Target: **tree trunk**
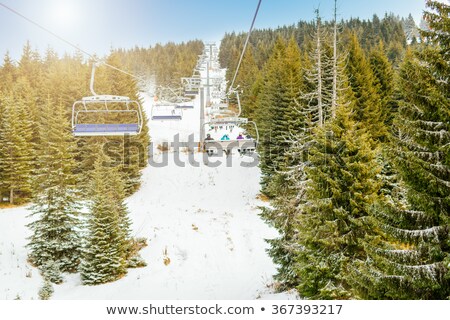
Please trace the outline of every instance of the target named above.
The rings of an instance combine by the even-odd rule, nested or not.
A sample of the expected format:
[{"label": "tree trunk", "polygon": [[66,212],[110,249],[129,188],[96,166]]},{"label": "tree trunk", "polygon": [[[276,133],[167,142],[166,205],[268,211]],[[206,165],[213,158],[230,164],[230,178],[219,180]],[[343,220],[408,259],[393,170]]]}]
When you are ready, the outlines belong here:
[{"label": "tree trunk", "polygon": [[10,190],[10,195],[9,200],[10,204],[14,204],[14,190],[12,187]]},{"label": "tree trunk", "polygon": [[335,116],[337,103],[337,0],[335,0],[334,9],[334,22],[333,49],[333,84],[332,99],[332,103],[331,108],[332,118],[336,117]]},{"label": "tree trunk", "polygon": [[321,44],[321,22],[318,11],[317,12],[317,53],[318,59],[317,63],[318,81],[318,107],[319,127],[322,127],[324,122],[323,110],[322,95],[322,88],[323,84],[322,75],[322,64],[321,57],[322,53]]}]

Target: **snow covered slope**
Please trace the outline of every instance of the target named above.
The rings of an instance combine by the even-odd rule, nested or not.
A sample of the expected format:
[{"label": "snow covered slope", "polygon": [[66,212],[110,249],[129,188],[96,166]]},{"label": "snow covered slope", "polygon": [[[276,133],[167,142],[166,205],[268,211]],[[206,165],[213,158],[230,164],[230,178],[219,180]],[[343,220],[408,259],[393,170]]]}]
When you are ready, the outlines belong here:
[{"label": "snow covered slope", "polygon": [[[276,232],[259,219],[257,206],[264,204],[256,199],[259,187],[259,168],[241,165],[250,161],[248,157],[232,156],[230,168],[225,163],[215,168],[203,164],[202,152],[190,156],[199,163],[198,167],[189,164],[189,153],[162,153],[155,149],[154,162],[159,163],[167,156],[167,165],[162,167],[148,166],[143,172],[141,189],[127,200],[133,225],[133,236],[149,238],[149,245],[140,252],[149,265],[144,268],[130,270],[127,276],[113,283],[91,287],[82,285],[78,274],[65,276],[65,283],[55,286],[54,299],[252,299],[267,291],[266,286],[271,283],[275,267],[265,251],[267,245],[263,239],[276,237]],[[43,283],[37,271],[26,263],[27,252],[24,247],[29,232],[25,225],[31,221],[26,218],[28,211],[24,208],[0,209],[0,271],[0,299],[13,299],[18,296],[23,299],[36,299],[38,290]],[[158,141],[168,141],[172,135],[179,132],[181,141],[192,132],[198,132],[198,107],[193,110],[185,110],[183,120],[178,122],[150,122],[152,139]],[[166,266],[163,262],[165,250],[171,262]],[[186,167],[177,166],[174,160],[175,155]],[[215,158],[214,161],[222,160],[226,158]]]},{"label": "snow covered slope", "polygon": [[[256,206],[261,203],[255,200],[258,190],[258,169],[240,167],[238,160],[233,168],[209,168],[202,163],[199,168],[194,168],[187,164],[185,168],[175,166],[173,161],[169,161],[169,166],[161,168],[147,168],[144,172],[142,188],[127,201],[133,222],[134,236],[149,238],[149,246],[143,249],[141,254],[148,264],[146,268],[131,270],[125,278],[110,284],[92,287],[82,286],[78,275],[69,276],[67,282],[56,287],[53,299],[256,299],[271,281],[271,276],[275,271],[272,262],[265,252],[266,244],[263,239],[275,236],[274,232],[258,218]],[[170,262],[166,267],[163,261],[166,251]],[[187,154],[181,154],[181,160],[187,160]]]},{"label": "snow covered slope", "polygon": [[42,283],[38,270],[30,266],[27,262],[27,251],[25,248],[29,234],[29,230],[26,226],[31,220],[26,218],[28,214],[27,207],[9,209],[0,209],[0,299],[36,299],[38,291]]}]

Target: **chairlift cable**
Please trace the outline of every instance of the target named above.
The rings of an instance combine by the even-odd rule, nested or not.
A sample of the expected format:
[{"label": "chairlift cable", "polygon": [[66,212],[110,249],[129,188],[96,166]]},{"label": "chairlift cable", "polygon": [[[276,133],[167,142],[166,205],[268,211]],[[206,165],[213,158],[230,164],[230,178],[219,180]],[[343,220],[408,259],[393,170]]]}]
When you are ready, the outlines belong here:
[{"label": "chairlift cable", "polygon": [[259,10],[260,6],[262,0],[259,0],[253,19],[249,30],[247,36],[238,64],[232,81],[230,87],[230,92],[232,89],[237,76],[239,69],[245,53],[247,45],[248,45],[249,39],[254,26],[255,21]]},{"label": "chairlift cable", "polygon": [[[96,62],[99,60],[94,55],[80,48],[80,47],[65,39],[59,35],[53,32],[49,29],[34,21],[12,8],[0,2],[0,6],[1,6],[35,26],[48,33],[59,40],[74,48],[87,56]],[[110,68],[132,77],[138,80],[143,80],[141,78],[121,69],[107,63],[102,62],[102,64]]]}]

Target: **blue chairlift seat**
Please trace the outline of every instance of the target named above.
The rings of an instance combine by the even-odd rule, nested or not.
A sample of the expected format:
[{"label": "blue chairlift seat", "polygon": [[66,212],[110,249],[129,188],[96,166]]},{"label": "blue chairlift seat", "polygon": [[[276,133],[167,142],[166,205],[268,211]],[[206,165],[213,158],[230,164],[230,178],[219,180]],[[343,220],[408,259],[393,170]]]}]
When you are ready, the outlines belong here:
[{"label": "blue chairlift seat", "polygon": [[174,114],[176,115],[152,115],[152,120],[182,120],[182,115],[178,115]]},{"label": "blue chairlift seat", "polygon": [[200,93],[199,92],[198,90],[185,90],[184,93],[185,96],[194,96]]},{"label": "blue chairlift seat", "polygon": [[[134,101],[124,96],[102,95],[95,95],[88,97],[84,97],[80,100],[74,103],[72,109],[72,132],[74,136],[112,136],[135,135],[140,134],[143,124],[143,118],[141,106],[138,101]],[[92,120],[89,121],[89,115],[94,116],[98,114],[109,116],[116,115],[115,123],[90,123]],[[127,121],[120,123],[121,116],[126,116]],[[129,120],[131,116],[133,120]],[[133,122],[131,123],[123,123],[125,122]],[[88,116],[88,118],[83,118]],[[85,121],[88,123],[83,123]],[[113,121],[104,121],[111,122]]]},{"label": "blue chairlift seat", "polygon": [[177,104],[167,103],[161,103],[159,104],[155,104],[152,106],[151,115],[151,119],[154,120],[182,120],[183,115],[183,111],[182,108],[177,108]]},{"label": "blue chairlift seat", "polygon": [[120,136],[128,134],[131,135],[135,135],[139,134],[140,129],[138,124],[133,123],[131,124],[78,124],[74,127],[73,132],[74,136],[114,136],[116,135]]},{"label": "blue chairlift seat", "polygon": [[194,107],[194,105],[177,105],[176,108],[181,109],[193,109]]}]

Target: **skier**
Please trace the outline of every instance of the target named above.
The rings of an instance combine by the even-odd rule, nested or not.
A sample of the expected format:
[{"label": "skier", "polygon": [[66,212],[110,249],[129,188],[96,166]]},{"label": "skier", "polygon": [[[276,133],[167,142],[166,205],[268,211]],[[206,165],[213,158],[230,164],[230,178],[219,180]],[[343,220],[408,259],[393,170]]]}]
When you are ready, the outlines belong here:
[{"label": "skier", "polygon": [[224,134],[220,140],[222,141],[226,141],[225,140],[227,141],[231,139],[229,137],[228,134]]}]

